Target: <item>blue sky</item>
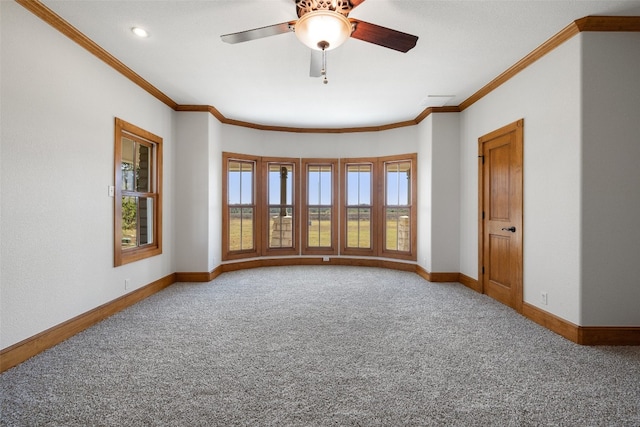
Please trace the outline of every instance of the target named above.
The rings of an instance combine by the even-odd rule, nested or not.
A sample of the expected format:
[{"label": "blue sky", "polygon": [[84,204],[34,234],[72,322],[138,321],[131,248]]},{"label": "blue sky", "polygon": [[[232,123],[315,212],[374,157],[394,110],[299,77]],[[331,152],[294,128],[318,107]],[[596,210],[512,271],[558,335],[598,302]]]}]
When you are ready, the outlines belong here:
[{"label": "blue sky", "polygon": [[[367,171],[347,172],[347,205],[371,205],[371,172]],[[308,175],[308,203],[314,205],[331,205],[331,171],[311,171]],[[229,204],[252,204],[252,171],[243,172],[231,171],[229,175],[228,185],[229,191]],[[387,194],[386,205],[409,205],[409,189],[408,180],[405,172],[388,171],[386,175]],[[280,171],[269,172],[269,204],[280,204]],[[289,175],[287,186],[287,204],[291,204],[291,197],[293,192],[291,175]]]}]

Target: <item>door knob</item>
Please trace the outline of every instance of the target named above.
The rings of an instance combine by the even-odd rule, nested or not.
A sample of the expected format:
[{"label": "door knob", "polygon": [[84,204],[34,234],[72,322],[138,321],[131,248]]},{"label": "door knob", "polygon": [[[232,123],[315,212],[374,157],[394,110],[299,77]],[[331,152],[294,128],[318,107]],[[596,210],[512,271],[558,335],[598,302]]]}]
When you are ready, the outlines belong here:
[{"label": "door knob", "polygon": [[516,227],[514,226],[512,226],[508,228],[502,228],[502,231],[505,231],[516,232]]}]

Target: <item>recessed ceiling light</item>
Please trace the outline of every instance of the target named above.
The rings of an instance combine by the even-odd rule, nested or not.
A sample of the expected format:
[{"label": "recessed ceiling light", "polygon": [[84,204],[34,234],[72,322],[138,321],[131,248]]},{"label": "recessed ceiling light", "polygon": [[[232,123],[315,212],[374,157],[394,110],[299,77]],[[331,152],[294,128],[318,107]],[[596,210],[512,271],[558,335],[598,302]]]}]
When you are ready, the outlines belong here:
[{"label": "recessed ceiling light", "polygon": [[131,30],[135,35],[142,38],[146,38],[149,37],[149,33],[144,29],[140,27],[132,27]]}]

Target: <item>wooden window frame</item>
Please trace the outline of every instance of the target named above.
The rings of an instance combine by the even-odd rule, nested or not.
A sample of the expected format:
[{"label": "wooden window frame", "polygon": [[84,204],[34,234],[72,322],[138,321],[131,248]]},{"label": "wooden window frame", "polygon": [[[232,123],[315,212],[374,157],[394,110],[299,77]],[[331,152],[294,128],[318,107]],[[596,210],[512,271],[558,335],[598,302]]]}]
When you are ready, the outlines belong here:
[{"label": "wooden window frame", "polygon": [[[339,184],[339,163],[338,159],[302,159],[301,176],[301,194],[302,204],[301,209],[302,219],[300,224],[301,228],[301,246],[303,255],[338,255],[338,241],[339,237],[338,233],[340,220],[339,215],[339,210],[337,205]],[[330,208],[332,221],[331,226],[331,245],[328,247],[309,247],[308,244],[309,231],[308,226],[310,220],[308,215],[309,211],[308,188],[308,170],[309,166],[330,166],[332,169],[331,200],[331,204]]]},{"label": "wooden window frame", "polygon": [[[276,157],[262,157],[261,193],[263,196],[259,210],[264,226],[261,227],[262,245],[262,256],[288,256],[299,255],[300,229],[300,192],[298,188],[300,181],[299,175],[301,170],[300,163],[300,159],[296,158]],[[292,189],[293,233],[291,247],[275,248],[270,247],[270,243],[269,238],[271,225],[271,219],[269,211],[269,164],[293,165]]]},{"label": "wooden window frame", "polygon": [[[222,213],[222,261],[250,258],[260,256],[262,244],[262,191],[258,187],[258,182],[261,175],[261,168],[262,164],[261,157],[234,153],[223,152],[222,185],[223,190],[222,203],[223,210]],[[238,251],[229,251],[229,222],[228,183],[228,168],[229,162],[234,160],[242,162],[252,162],[255,166],[253,180],[253,187],[254,231],[253,233],[254,245],[253,249]]]},{"label": "wooden window frame", "polygon": [[[378,165],[378,158],[347,158],[345,159],[340,159],[341,167],[341,201],[339,209],[340,221],[340,236],[341,248],[340,252],[342,255],[363,256],[377,256],[379,243],[379,236],[376,232],[378,220],[379,209],[375,208],[379,205],[379,185],[377,185]],[[370,225],[371,229],[371,248],[355,248],[347,246],[347,227],[348,223],[347,216],[348,209],[347,200],[347,168],[351,165],[356,165],[363,164],[371,165],[371,172],[372,176],[371,183]]]},{"label": "wooden window frame", "polygon": [[[119,266],[161,254],[162,250],[162,210],[163,200],[162,193],[163,171],[163,138],[118,118],[115,118],[115,132],[114,181],[115,185],[114,200],[114,266]],[[131,248],[122,248],[122,194],[137,197],[143,196],[152,198],[154,202],[153,223],[153,243]],[[122,139],[126,137],[153,147],[152,156],[150,191],[146,192],[124,191],[122,179]]]},{"label": "wooden window frame", "polygon": [[[265,157],[223,152],[223,171],[222,260],[225,261],[265,256],[338,255],[370,257],[380,257],[413,261],[417,261],[417,153],[371,158],[346,158],[342,159],[320,158],[303,159],[280,157]],[[228,250],[229,240],[228,168],[229,160],[250,161],[255,164],[254,184],[254,250],[232,252]],[[387,250],[385,245],[387,228],[384,220],[386,205],[386,163],[407,162],[411,163],[411,191],[409,208],[410,216],[410,251]],[[268,185],[269,167],[270,163],[287,164],[293,165],[294,175],[292,182],[293,187],[292,196],[294,221],[292,247],[282,248],[269,248],[269,229],[271,225],[269,215]],[[347,168],[354,164],[371,164],[372,177],[371,186],[371,248],[347,248]],[[310,165],[331,165],[334,171],[332,182],[332,219],[332,247],[307,247],[308,231],[308,188],[307,167]]]},{"label": "wooden window frame", "polygon": [[[378,170],[380,174],[378,179],[381,184],[379,213],[378,217],[380,220],[379,244],[379,255],[383,257],[417,261],[417,253],[416,249],[417,239],[417,154],[413,154],[382,157],[378,159],[379,164]],[[386,165],[390,163],[401,163],[403,162],[409,162],[411,166],[410,183],[410,188],[411,192],[408,206],[410,214],[410,250],[406,251],[390,250],[386,249],[386,233],[387,229],[385,221],[386,216],[385,212],[387,208],[387,198]]]},{"label": "wooden window frame", "polygon": [[[340,159],[341,169],[341,200],[339,209],[340,221],[340,229],[341,255],[377,257],[391,258],[412,261],[417,261],[417,153],[373,158],[352,158]],[[411,165],[411,192],[409,209],[410,213],[410,251],[387,250],[385,245],[386,237],[385,211],[386,207],[386,187],[385,164],[390,163],[409,161]],[[347,247],[347,208],[347,166],[355,164],[372,164],[372,170],[371,234],[372,232],[371,248],[359,248]]]}]

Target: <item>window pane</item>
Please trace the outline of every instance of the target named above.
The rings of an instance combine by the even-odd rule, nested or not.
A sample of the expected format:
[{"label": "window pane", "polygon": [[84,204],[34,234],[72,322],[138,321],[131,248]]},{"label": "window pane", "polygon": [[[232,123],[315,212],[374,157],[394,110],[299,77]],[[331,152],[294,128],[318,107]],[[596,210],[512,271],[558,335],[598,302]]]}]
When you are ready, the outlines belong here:
[{"label": "window pane", "polygon": [[134,158],[135,143],[133,140],[123,137],[121,140],[121,152],[122,160],[121,164],[122,176],[122,190],[127,190],[132,191],[134,188]]},{"label": "window pane", "polygon": [[292,248],[294,240],[293,236],[294,232],[293,207],[292,205],[293,195],[294,168],[292,164],[270,163],[268,165],[268,218],[267,224],[269,224],[268,236],[269,240],[269,248]]},{"label": "window pane", "polygon": [[121,244],[123,249],[137,246],[137,198],[125,196],[126,197],[122,197],[122,233]]},{"label": "window pane", "polygon": [[330,206],[332,201],[332,167],[329,165],[322,166],[318,165],[308,166],[308,205],[323,205]]},{"label": "window pane", "polygon": [[153,220],[154,198],[140,197],[138,203],[138,212],[139,234],[139,245],[144,245],[154,243],[153,228]]},{"label": "window pane", "polygon": [[347,205],[354,206],[371,204],[371,189],[372,165],[368,164],[363,164],[359,165],[347,165]]},{"label": "window pane", "polygon": [[410,243],[411,228],[410,225],[410,208],[394,208],[385,208],[385,216],[386,226],[385,233],[386,237],[385,242],[385,249],[388,250],[408,252],[411,250]]},{"label": "window pane", "polygon": [[233,207],[229,209],[229,251],[234,251],[251,250],[254,246],[254,230],[253,226],[254,222],[254,212],[252,207]]},{"label": "window pane", "polygon": [[386,194],[386,204],[396,206],[406,206],[410,204],[410,184],[411,186],[410,171],[411,166],[410,162],[400,162],[396,163],[385,163],[385,171],[386,182],[385,186]]},{"label": "window pane", "polygon": [[293,188],[293,166],[290,164],[276,164],[270,163],[268,171],[268,184],[269,192],[268,197],[270,205],[288,205],[292,204]]},{"label": "window pane", "polygon": [[285,215],[281,215],[281,207],[270,207],[269,210],[270,223],[269,234],[269,248],[289,248],[293,247],[293,224],[292,207],[283,207]]},{"label": "window pane", "polygon": [[309,222],[308,227],[308,236],[307,247],[331,247],[332,237],[332,227],[331,208],[322,208],[316,207],[314,208],[309,208],[308,213]]},{"label": "window pane", "polygon": [[348,248],[371,248],[371,208],[347,208],[347,230],[346,243]]},{"label": "window pane", "polygon": [[228,204],[240,204],[240,197],[241,179],[240,181],[241,173],[241,165],[237,162],[230,161],[228,164],[228,181],[227,185],[228,189]]},{"label": "window pane", "polygon": [[151,192],[150,182],[151,183],[150,177],[151,169],[151,155],[152,153],[150,147],[137,143],[136,173],[135,177],[136,185],[136,191],[141,192]]},{"label": "window pane", "polygon": [[253,177],[254,165],[250,162],[229,161],[228,166],[227,200],[229,205],[247,204],[249,205],[253,204]]},{"label": "window pane", "polygon": [[254,186],[254,163],[246,162],[241,164],[240,191],[240,204],[253,204]]}]

